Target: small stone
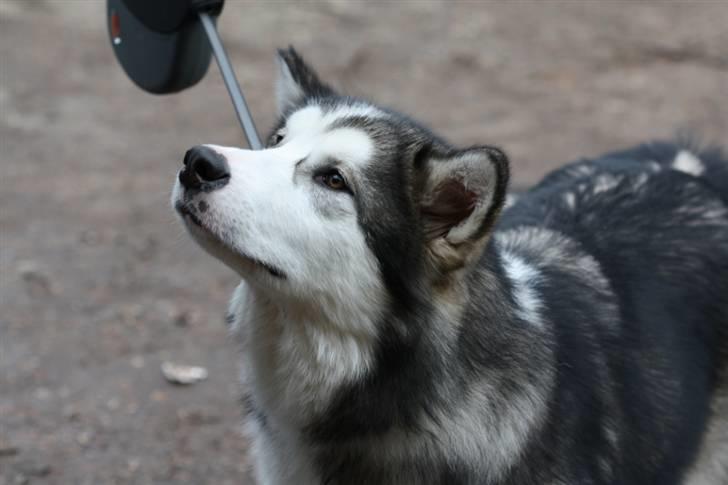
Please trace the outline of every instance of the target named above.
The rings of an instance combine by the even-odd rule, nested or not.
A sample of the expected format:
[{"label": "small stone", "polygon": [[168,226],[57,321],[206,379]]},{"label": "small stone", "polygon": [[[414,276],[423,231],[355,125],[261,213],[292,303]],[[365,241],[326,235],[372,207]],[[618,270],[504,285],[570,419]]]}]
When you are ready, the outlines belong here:
[{"label": "small stone", "polygon": [[195,366],[190,366],[168,362],[164,362],[161,366],[162,373],[169,383],[181,385],[189,385],[194,384],[207,378],[208,374],[207,370],[203,367]]}]

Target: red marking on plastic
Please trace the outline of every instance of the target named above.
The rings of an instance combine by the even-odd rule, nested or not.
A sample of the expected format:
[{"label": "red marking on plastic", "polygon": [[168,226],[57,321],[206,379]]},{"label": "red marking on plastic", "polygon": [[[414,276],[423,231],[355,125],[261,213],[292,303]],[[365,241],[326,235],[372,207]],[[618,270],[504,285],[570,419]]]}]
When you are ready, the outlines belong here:
[{"label": "red marking on plastic", "polygon": [[111,15],[111,35],[114,40],[120,39],[121,35],[121,27],[120,20],[119,16],[117,12],[113,11]]}]

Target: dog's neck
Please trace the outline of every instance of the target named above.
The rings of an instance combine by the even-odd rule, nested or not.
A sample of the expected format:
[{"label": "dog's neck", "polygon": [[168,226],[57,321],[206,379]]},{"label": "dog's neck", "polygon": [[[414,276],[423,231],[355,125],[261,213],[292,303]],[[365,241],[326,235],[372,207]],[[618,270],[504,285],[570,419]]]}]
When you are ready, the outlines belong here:
[{"label": "dog's neck", "polygon": [[[434,290],[409,318],[405,314],[401,320],[382,321],[385,302],[369,302],[354,298],[344,301],[323,298],[304,301],[269,294],[243,282],[236,291],[232,304],[236,322],[236,331],[243,345],[245,385],[253,395],[257,407],[266,412],[270,421],[294,429],[301,429],[318,419],[330,408],[338,391],[357,382],[373,371],[381,351],[382,333],[389,339],[417,340],[418,346],[435,344],[442,351],[456,348],[462,314],[469,293],[468,282],[461,280],[457,287]],[[497,276],[489,270],[482,270],[479,279],[488,281],[487,287],[498,287]],[[428,318],[416,318],[427,312],[437,312]],[[398,347],[414,350],[409,344]]]},{"label": "dog's neck", "polygon": [[342,386],[353,382],[365,375],[373,363],[376,343],[377,308],[360,301],[337,302],[320,300],[308,302],[286,298],[275,298],[243,282],[237,289],[232,303],[236,321],[236,333],[242,338],[246,384],[258,401],[257,405],[274,415],[280,421],[294,427],[304,426],[310,418],[323,412],[330,402],[336,390]]}]

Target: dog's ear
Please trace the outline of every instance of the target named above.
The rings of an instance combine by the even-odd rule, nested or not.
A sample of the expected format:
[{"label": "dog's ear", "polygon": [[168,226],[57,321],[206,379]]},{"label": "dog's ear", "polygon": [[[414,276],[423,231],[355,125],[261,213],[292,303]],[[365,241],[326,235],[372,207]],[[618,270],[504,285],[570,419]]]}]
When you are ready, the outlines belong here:
[{"label": "dog's ear", "polygon": [[496,147],[480,146],[440,154],[428,147],[422,149],[414,161],[421,174],[421,190],[420,207],[423,232],[431,261],[438,273],[445,273],[463,266],[478,248],[482,248],[497,218],[504,203],[509,175],[508,160],[505,154]]},{"label": "dog's ear", "polygon": [[334,94],[333,90],[321,81],[315,71],[305,63],[303,59],[291,45],[286,49],[279,49],[277,58],[279,70],[276,86],[277,107],[279,115],[285,114],[287,110],[295,106],[307,97],[313,96],[322,97]]}]

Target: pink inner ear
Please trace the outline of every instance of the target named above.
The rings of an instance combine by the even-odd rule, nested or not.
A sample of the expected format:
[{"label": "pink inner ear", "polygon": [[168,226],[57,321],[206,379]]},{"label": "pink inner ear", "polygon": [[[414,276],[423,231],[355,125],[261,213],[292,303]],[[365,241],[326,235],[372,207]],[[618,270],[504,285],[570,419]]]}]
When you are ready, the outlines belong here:
[{"label": "pink inner ear", "polygon": [[456,180],[451,179],[440,184],[433,190],[433,196],[428,205],[423,206],[422,211],[424,223],[424,231],[427,238],[432,239],[446,235],[450,229],[466,219],[473,211],[477,203],[478,197],[476,193],[465,188],[463,184]]}]

